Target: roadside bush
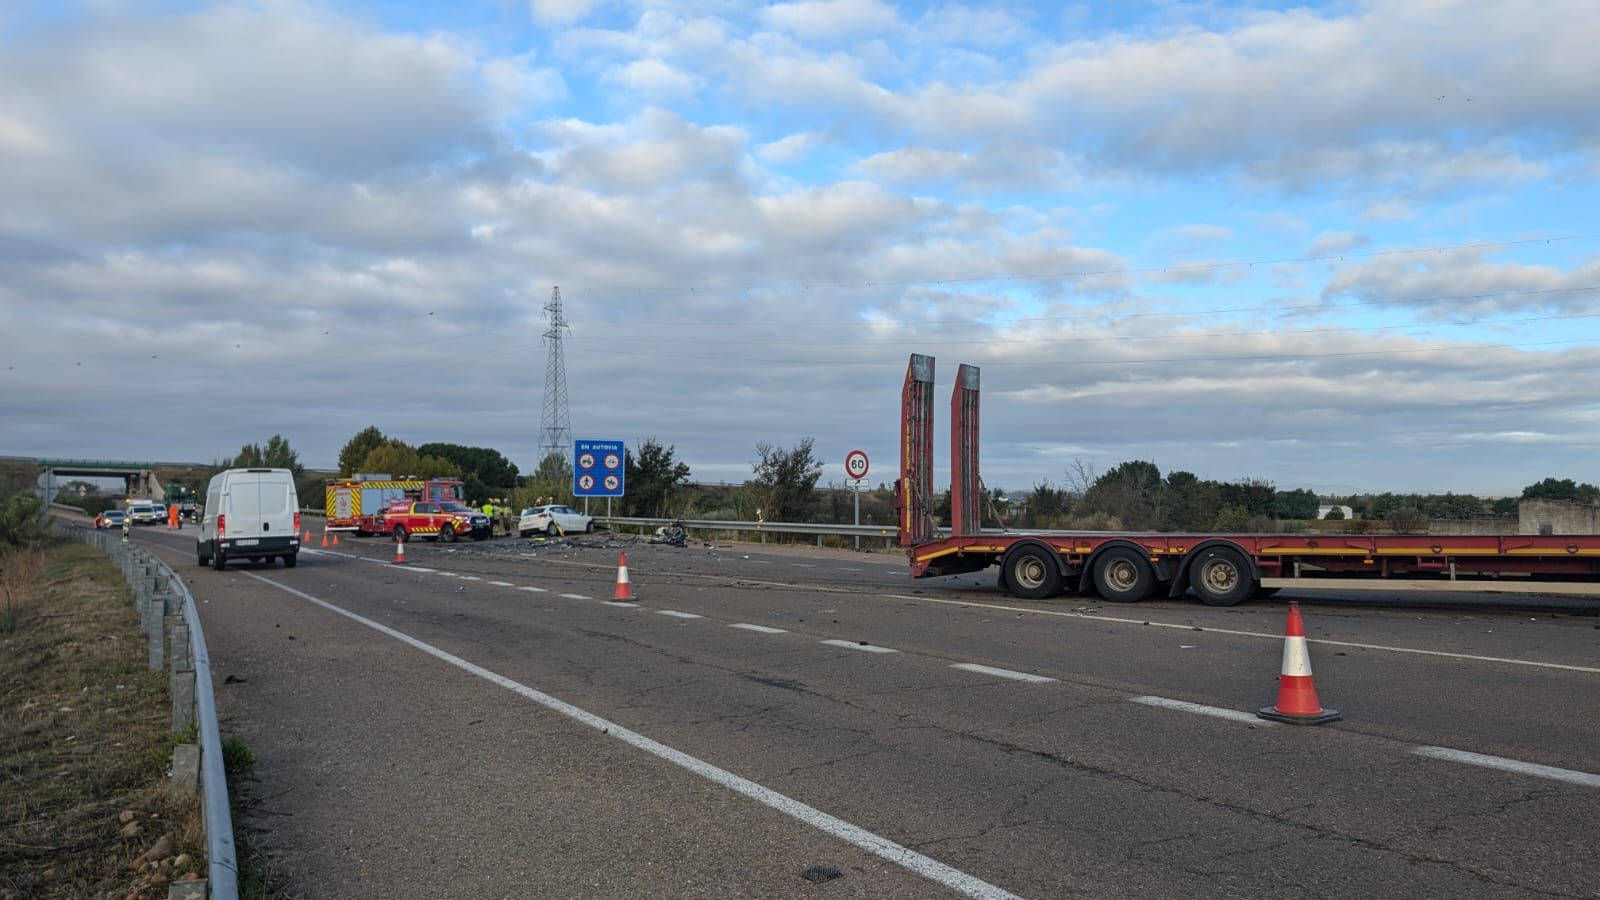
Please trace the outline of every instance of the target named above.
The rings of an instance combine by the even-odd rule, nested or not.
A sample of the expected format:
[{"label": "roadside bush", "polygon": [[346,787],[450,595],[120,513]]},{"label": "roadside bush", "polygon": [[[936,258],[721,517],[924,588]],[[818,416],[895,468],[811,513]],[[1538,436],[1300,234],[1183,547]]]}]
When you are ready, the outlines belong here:
[{"label": "roadside bush", "polygon": [[30,492],[16,491],[0,497],[0,546],[22,546],[40,543],[45,539],[48,533],[41,517],[43,507],[41,499]]}]

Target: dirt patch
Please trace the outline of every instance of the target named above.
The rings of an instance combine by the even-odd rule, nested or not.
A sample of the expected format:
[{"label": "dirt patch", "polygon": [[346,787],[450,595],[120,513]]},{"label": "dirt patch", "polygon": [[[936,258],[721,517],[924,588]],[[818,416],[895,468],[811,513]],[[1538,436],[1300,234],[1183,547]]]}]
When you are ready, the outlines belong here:
[{"label": "dirt patch", "polygon": [[42,548],[22,548],[0,553],[0,579],[11,618],[0,634],[0,898],[165,897],[167,882],[205,871],[202,819],[198,801],[171,801],[167,773],[174,742],[166,672],[148,670],[148,648],[129,588],[110,561],[86,545],[64,543]]}]

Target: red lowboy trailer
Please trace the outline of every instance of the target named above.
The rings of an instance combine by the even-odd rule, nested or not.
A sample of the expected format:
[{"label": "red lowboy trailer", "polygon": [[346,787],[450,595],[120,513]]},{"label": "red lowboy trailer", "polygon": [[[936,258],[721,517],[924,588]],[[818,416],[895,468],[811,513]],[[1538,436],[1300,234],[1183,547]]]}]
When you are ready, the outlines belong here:
[{"label": "red lowboy trailer", "polygon": [[1261,587],[1261,578],[1294,578],[1355,573],[1379,577],[1422,577],[1448,575],[1506,575],[1593,578],[1600,574],[1600,535],[1459,536],[1314,534],[1205,534],[1089,532],[984,532],[980,526],[979,432],[979,368],[963,364],[959,369],[951,401],[951,522],[948,532],[941,531],[932,515],[934,358],[912,353],[902,393],[900,477],[896,484],[899,543],[907,549],[913,579],[968,573],[999,566],[999,586],[1022,598],[1040,599],[1068,591],[1094,591],[1110,602],[1134,602],[1158,593],[1177,598],[1190,591],[1207,604],[1226,607],[1272,591]]}]

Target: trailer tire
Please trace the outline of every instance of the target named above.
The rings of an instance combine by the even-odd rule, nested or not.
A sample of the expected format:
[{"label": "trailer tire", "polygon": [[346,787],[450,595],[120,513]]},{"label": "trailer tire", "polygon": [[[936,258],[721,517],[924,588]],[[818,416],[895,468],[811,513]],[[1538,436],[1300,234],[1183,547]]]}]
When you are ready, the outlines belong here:
[{"label": "trailer tire", "polygon": [[1130,603],[1145,599],[1154,591],[1156,581],[1154,572],[1143,554],[1129,547],[1118,546],[1107,549],[1096,559],[1093,570],[1094,587],[1101,598],[1109,602]]},{"label": "trailer tire", "polygon": [[1250,566],[1241,554],[1227,547],[1211,547],[1201,551],[1190,567],[1190,584],[1196,595],[1206,605],[1224,607],[1237,605],[1255,594],[1259,584],[1253,579]]},{"label": "trailer tire", "polygon": [[1002,574],[1012,595],[1027,599],[1043,599],[1060,594],[1062,587],[1062,580],[1058,563],[1051,553],[1041,547],[1028,545],[1016,549],[1005,558]]}]

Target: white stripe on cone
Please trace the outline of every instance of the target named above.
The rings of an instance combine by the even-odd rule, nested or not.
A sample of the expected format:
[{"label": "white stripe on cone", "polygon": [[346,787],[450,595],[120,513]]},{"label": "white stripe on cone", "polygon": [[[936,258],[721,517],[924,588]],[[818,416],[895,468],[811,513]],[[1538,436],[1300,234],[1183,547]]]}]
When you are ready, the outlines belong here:
[{"label": "white stripe on cone", "polygon": [[1286,637],[1282,659],[1281,674],[1285,676],[1303,676],[1308,677],[1313,674],[1310,663],[1306,640],[1303,636]]}]

